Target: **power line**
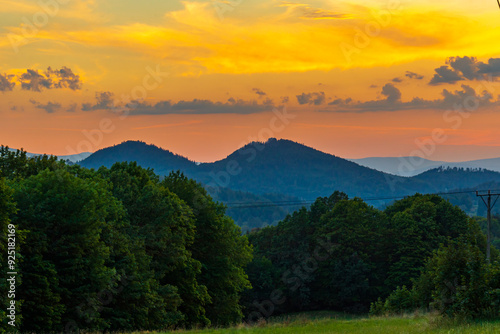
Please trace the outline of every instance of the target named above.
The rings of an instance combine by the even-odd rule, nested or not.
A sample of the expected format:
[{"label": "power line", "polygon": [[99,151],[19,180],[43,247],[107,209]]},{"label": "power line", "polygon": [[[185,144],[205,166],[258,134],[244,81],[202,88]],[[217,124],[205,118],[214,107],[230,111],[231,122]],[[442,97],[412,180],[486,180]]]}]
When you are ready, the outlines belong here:
[{"label": "power line", "polygon": [[[270,207],[293,206],[312,204],[317,200],[295,200],[272,202],[229,202],[223,203],[228,206],[228,209],[236,209],[253,208]],[[393,200],[403,199],[413,195],[406,195],[404,196],[380,197],[371,197],[365,198],[357,197],[366,202],[370,201]],[[466,191],[462,191],[442,192],[423,194],[426,195],[436,195],[440,196],[457,194],[476,193],[476,191],[482,192],[486,190],[470,190]]]},{"label": "power line", "polygon": [[[500,193],[493,193],[489,189],[488,192],[484,194],[479,194],[479,191],[476,191],[476,196],[481,198],[481,199],[486,206],[487,208],[487,261],[489,264],[490,260],[491,236],[491,211],[492,209],[495,205],[500,195]],[[495,200],[492,204],[491,202],[492,196],[495,196]],[[487,200],[486,200],[482,197],[487,197]]]}]

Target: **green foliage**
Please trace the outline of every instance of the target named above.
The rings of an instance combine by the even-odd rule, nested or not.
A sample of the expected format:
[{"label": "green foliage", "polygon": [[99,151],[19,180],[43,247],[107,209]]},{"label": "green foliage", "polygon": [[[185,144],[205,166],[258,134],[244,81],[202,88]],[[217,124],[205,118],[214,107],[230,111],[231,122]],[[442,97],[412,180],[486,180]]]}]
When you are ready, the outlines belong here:
[{"label": "green foliage", "polygon": [[[248,314],[257,311],[266,316],[258,306],[272,295],[273,289],[281,289],[286,299],[286,304],[272,305],[273,312],[277,313],[321,309],[328,309],[355,312],[367,312],[371,303],[373,312],[405,312],[415,308],[427,308],[431,298],[428,294],[434,289],[423,280],[418,280],[427,260],[442,244],[447,245],[452,239],[469,240],[485,250],[484,236],[479,229],[461,210],[439,196],[417,194],[396,202],[382,211],[375,209],[357,198],[349,200],[345,194],[336,192],[328,198],[319,198],[308,210],[304,208],[287,217],[275,227],[268,227],[249,235],[256,252],[256,257],[260,262],[250,265],[248,271],[254,285],[259,287],[254,293],[244,295]],[[328,243],[327,251],[318,256],[318,247]],[[273,269],[266,269],[264,259],[271,262]],[[263,269],[266,275],[259,275]],[[267,283],[272,278],[273,284]]]},{"label": "green foliage", "polygon": [[38,174],[41,171],[48,169],[53,171],[64,168],[64,162],[57,160],[57,157],[44,155],[33,157],[28,157],[25,151],[19,150],[14,151],[4,146],[0,146],[0,178],[4,177],[9,179],[22,178],[26,178],[30,176]]},{"label": "green foliage", "polygon": [[210,300],[203,299],[207,317],[214,325],[223,326],[241,321],[242,313],[239,303],[240,296],[243,291],[251,287],[244,269],[252,258],[252,251],[246,236],[242,236],[240,228],[234,224],[233,220],[225,215],[225,207],[213,201],[204,188],[199,183],[189,179],[180,173],[170,173],[160,184],[173,192],[193,209],[196,232],[193,246],[188,248],[192,253],[193,258],[201,263],[201,271],[198,282],[207,288]]},{"label": "green foliage", "polygon": [[[173,193],[159,183],[158,178],[151,170],[146,170],[140,167],[135,163],[117,163],[109,169],[101,168],[98,172],[112,183],[114,196],[123,202],[127,210],[127,218],[130,222],[129,237],[143,242],[145,253],[151,260],[148,266],[154,274],[154,278],[159,286],[157,290],[159,296],[155,297],[157,307],[148,308],[146,314],[150,321],[156,325],[160,324],[165,327],[181,324],[188,325],[198,324],[206,326],[209,322],[205,316],[203,306],[209,298],[205,287],[198,284],[197,278],[201,269],[200,263],[191,257],[190,246],[194,243],[195,226],[191,209]],[[149,328],[145,323],[141,328]]]},{"label": "green foliage", "polygon": [[30,321],[24,321],[21,328],[25,331],[36,331],[57,330],[65,325],[64,321],[73,321],[79,328],[86,328],[91,319],[94,328],[102,328],[103,324],[100,318],[92,314],[79,312],[79,305],[88,300],[98,300],[97,294],[104,289],[115,279],[116,273],[114,269],[106,266],[105,263],[109,257],[109,248],[100,238],[100,233],[105,226],[106,210],[110,196],[106,195],[106,189],[98,183],[90,183],[72,176],[66,172],[61,170],[56,172],[45,171],[14,184],[15,198],[19,211],[13,220],[19,229],[25,229],[29,231],[22,249],[23,260],[20,267],[23,277],[23,287],[20,291],[20,299],[24,300],[23,307],[23,316]]},{"label": "green foliage", "polygon": [[396,202],[384,210],[389,220],[389,237],[392,241],[391,258],[392,263],[389,269],[386,284],[389,287],[408,285],[419,276],[426,259],[432,255],[432,251],[438,249],[440,244],[445,243],[449,240],[467,234],[469,230],[469,219],[461,210],[438,196],[432,195],[416,195]]},{"label": "green foliage", "polygon": [[[17,299],[17,319],[22,331],[36,332],[106,330],[110,331],[205,326],[213,323],[223,325],[239,321],[242,315],[239,300],[241,293],[250,286],[244,270],[251,258],[251,248],[238,227],[225,215],[223,206],[212,201],[201,186],[179,174],[163,182],[150,170],[143,169],[135,163],[117,163],[109,169],[88,170],[77,165],[68,166],[53,157],[29,158],[24,151],[13,152],[4,147],[0,149],[0,173],[8,179],[9,186],[0,178],[0,234],[4,239],[7,225],[11,220],[18,232],[20,249],[18,285],[22,283]],[[204,206],[201,211],[194,199],[181,189],[202,193]],[[5,279],[1,279],[0,290],[5,292]],[[168,188],[174,189],[184,196],[183,200]],[[0,243],[1,254],[5,255],[5,244]],[[3,321],[0,329],[6,328]]]},{"label": "green foliage", "polygon": [[389,295],[385,301],[384,306],[384,311],[390,313],[402,313],[412,311],[416,309],[416,300],[414,290],[408,290],[406,286],[398,287]]},{"label": "green foliage", "polygon": [[[433,299],[431,306],[443,314],[449,316],[456,316],[466,318],[480,318],[498,314],[500,310],[498,303],[498,293],[491,288],[499,288],[489,286],[490,282],[490,273],[493,269],[486,264],[484,255],[476,245],[462,241],[455,241],[448,245],[439,249],[428,263],[426,269],[428,276],[433,283],[434,287],[432,294]],[[496,304],[496,309],[490,308]]]},{"label": "green foliage", "polygon": [[[0,319],[2,319],[0,323],[0,332],[6,331],[8,329],[12,327],[6,322],[10,321],[6,313],[7,307],[10,306],[10,298],[7,298],[9,289],[9,285],[7,282],[7,272],[12,271],[7,269],[7,261],[9,253],[8,252],[8,227],[11,222],[11,219],[17,211],[13,198],[13,190],[6,184],[4,179],[0,178],[0,254],[1,258],[0,265],[0,293],[2,297],[0,304]],[[16,262],[20,262],[19,251],[21,242],[20,231],[16,231],[15,242],[16,240]],[[21,275],[18,275],[16,284],[19,288],[21,281]],[[16,324],[19,325],[21,319],[18,314],[16,318]],[[20,310],[20,303],[17,301],[16,310]]]}]

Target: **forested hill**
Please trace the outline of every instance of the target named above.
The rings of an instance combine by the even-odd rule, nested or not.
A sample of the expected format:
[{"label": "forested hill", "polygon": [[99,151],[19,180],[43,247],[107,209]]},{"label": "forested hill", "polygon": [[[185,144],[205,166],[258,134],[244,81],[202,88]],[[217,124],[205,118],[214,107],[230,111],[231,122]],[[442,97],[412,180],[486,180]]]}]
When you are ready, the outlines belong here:
[{"label": "forested hill", "polygon": [[101,166],[109,166],[118,161],[137,161],[142,167],[153,168],[159,175],[166,175],[171,171],[180,170],[189,176],[207,185],[254,193],[259,195],[271,193],[283,194],[304,199],[312,199],[329,194],[335,190],[341,190],[352,196],[365,198],[412,195],[416,192],[424,193],[441,192],[453,189],[474,187],[487,182],[500,182],[500,173],[490,171],[466,169],[435,169],[410,178],[396,176],[377,171],[289,140],[277,140],[273,138],[264,143],[253,142],[230,154],[227,158],[211,163],[196,164],[188,159],[157,147],[140,142],[130,141],[98,151],[80,163],[85,167],[97,168]]},{"label": "forested hill", "polygon": [[[227,170],[227,166],[237,165],[239,173],[231,176],[227,187],[252,192],[259,194],[279,192],[307,199],[330,193],[333,190],[343,190],[353,196],[373,196],[386,194],[390,187],[386,179],[389,175],[357,164],[289,140],[281,140],[271,139],[265,143],[251,143],[234,152],[225,159],[212,163],[200,165],[197,176],[198,180],[204,183],[212,183],[216,181],[225,186],[222,178],[215,180],[211,175],[222,175]],[[397,177],[400,184],[406,184],[406,179]]]},{"label": "forested hill", "polygon": [[120,144],[99,150],[94,153],[90,156],[79,163],[82,167],[97,169],[102,166],[109,168],[116,162],[136,162],[141,166],[154,169],[156,173],[163,175],[169,174],[172,171],[180,170],[187,174],[196,166],[194,162],[184,157],[158,147],[154,145],[149,145],[140,141],[127,141]]}]

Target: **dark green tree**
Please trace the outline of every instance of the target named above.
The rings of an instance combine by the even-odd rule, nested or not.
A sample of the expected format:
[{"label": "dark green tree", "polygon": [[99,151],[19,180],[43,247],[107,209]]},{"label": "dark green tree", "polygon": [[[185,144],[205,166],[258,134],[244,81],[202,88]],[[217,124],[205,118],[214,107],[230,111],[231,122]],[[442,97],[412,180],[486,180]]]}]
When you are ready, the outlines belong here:
[{"label": "dark green tree", "polygon": [[192,253],[194,259],[201,263],[201,272],[198,281],[207,288],[210,297],[209,302],[205,305],[206,315],[214,325],[222,326],[238,322],[242,319],[242,311],[239,302],[241,294],[244,290],[251,287],[244,269],[252,257],[252,251],[246,236],[242,236],[240,228],[234,224],[233,220],[225,215],[225,207],[221,204],[214,202],[203,187],[195,181],[189,179],[179,172],[169,174],[160,184],[177,195],[193,209],[196,232],[194,242],[189,249]]},{"label": "dark green tree", "polygon": [[116,270],[105,265],[109,258],[109,249],[99,237],[106,224],[105,218],[109,200],[104,185],[79,179],[62,170],[54,172],[45,171],[14,184],[15,192],[14,197],[20,211],[13,220],[18,229],[27,230],[26,241],[22,249],[23,260],[20,264],[20,270],[23,274],[23,287],[20,291],[20,298],[24,301],[22,310],[24,319],[21,330],[26,331],[62,331],[67,326],[96,329],[106,327],[97,312],[82,312],[81,305],[86,302],[91,304],[93,309],[98,309],[100,305],[98,295],[117,279]]},{"label": "dark green tree", "polygon": [[[7,266],[8,255],[13,254],[8,252],[8,236],[9,232],[7,232],[13,228],[8,228],[12,218],[16,212],[16,207],[12,197],[13,195],[13,190],[8,186],[6,184],[4,179],[0,178],[0,255],[2,260],[0,262],[0,291],[2,298],[0,304],[0,319],[2,319],[0,323],[0,332],[2,332],[12,328],[7,322],[11,320],[6,315],[7,306],[10,306],[10,298],[7,298],[8,294],[9,286],[7,282],[7,272],[15,270],[8,270]],[[19,253],[21,241],[22,241],[20,231],[16,231],[15,239],[16,249],[15,248],[16,255],[15,262],[18,267],[20,260]],[[16,302],[16,309],[17,313],[16,318],[16,325],[18,326],[21,319],[20,308],[21,304],[19,298],[15,298]],[[16,278],[16,283],[17,289],[20,289],[21,279],[21,273],[19,272]]]},{"label": "dark green tree", "polygon": [[190,248],[194,241],[195,235],[195,226],[191,209],[173,193],[159,183],[158,177],[152,171],[141,168],[135,163],[117,163],[109,169],[101,168],[98,172],[112,183],[114,196],[121,200],[127,211],[126,216],[130,224],[128,235],[138,243],[143,243],[146,255],[151,258],[150,266],[158,285],[155,289],[159,297],[148,312],[149,327],[155,324],[157,328],[179,325],[188,326],[210,324],[205,315],[204,305],[210,300],[205,286],[199,283],[197,278],[201,270],[201,263],[192,257]]}]

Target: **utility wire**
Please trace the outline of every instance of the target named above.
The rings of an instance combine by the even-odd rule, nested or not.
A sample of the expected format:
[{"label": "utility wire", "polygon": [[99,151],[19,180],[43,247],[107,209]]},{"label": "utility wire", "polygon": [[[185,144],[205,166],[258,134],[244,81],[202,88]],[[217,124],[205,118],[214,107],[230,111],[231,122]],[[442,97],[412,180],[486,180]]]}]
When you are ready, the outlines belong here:
[{"label": "utility wire", "polygon": [[[293,206],[298,206],[302,205],[313,204],[316,200],[295,200],[272,202],[229,202],[225,203],[228,209],[258,208],[265,207]],[[403,199],[413,195],[407,195],[403,196],[381,197],[375,197],[361,198],[364,202],[373,201],[388,200],[392,200]],[[442,196],[446,195],[463,194],[480,192],[488,190],[469,190],[467,191],[462,191],[442,192],[423,194],[424,195],[437,195]]]}]

